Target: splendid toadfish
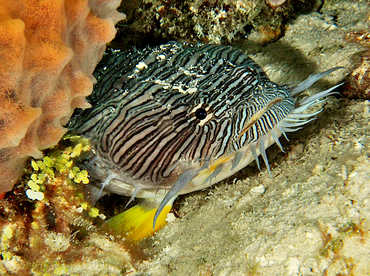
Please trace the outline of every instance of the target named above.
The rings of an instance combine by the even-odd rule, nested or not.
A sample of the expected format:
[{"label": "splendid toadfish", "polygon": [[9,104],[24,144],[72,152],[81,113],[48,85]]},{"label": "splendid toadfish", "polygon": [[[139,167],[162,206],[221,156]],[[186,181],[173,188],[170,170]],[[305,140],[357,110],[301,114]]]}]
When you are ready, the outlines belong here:
[{"label": "splendid toadfish", "polygon": [[333,94],[338,85],[316,94],[298,99],[299,95],[318,80],[339,68],[337,67],[321,73],[309,76],[306,80],[294,86],[281,85],[271,82],[263,70],[249,57],[233,47],[227,46],[178,43],[172,42],[157,47],[128,51],[113,50],[106,53],[95,72],[97,80],[93,93],[88,99],[93,108],[77,111],[68,125],[72,132],[91,139],[93,146],[93,158],[83,163],[101,190],[131,197],[131,202],[136,198],[145,198],[149,204],[136,206],[106,222],[118,232],[122,226],[129,232],[132,239],[137,240],[150,234],[162,226],[176,196],[203,189],[232,175],[255,160],[260,169],[259,154],[270,172],[266,149],[275,143],[283,150],[278,137],[298,130],[313,119],[321,110],[309,113],[305,110],[323,102],[325,97]]}]

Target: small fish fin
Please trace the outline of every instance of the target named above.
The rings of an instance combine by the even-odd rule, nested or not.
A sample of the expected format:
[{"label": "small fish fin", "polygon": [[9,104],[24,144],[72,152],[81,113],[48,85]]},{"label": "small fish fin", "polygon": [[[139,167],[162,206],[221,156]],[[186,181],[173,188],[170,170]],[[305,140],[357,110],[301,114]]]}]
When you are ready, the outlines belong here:
[{"label": "small fish fin", "polygon": [[207,178],[204,182],[204,183],[208,183],[206,182],[213,180],[211,179],[215,177],[222,171],[223,165],[221,162],[219,165],[218,163],[216,167],[213,171]]},{"label": "small fish fin", "polygon": [[292,89],[291,88],[290,96],[294,97],[298,95],[309,88],[316,82],[320,79],[333,72],[339,69],[342,69],[346,67],[335,67],[326,71],[316,74],[311,75],[305,80]]},{"label": "small fish fin", "polygon": [[260,153],[264,161],[269,173],[270,177],[273,178],[271,172],[268,159],[266,152],[265,143],[264,138],[261,138],[261,141],[259,143],[259,147]]},{"label": "small fish fin", "polygon": [[287,141],[290,141],[286,134],[285,130],[282,128],[284,127],[282,127],[278,124],[277,126]]},{"label": "small fish fin", "polygon": [[101,183],[101,188],[98,196],[100,199],[101,194],[105,187],[109,185],[111,180],[117,178],[117,175],[113,173],[109,173],[109,174],[105,180],[103,180],[105,181]]},{"label": "small fish fin", "polygon": [[116,234],[119,235],[125,236],[132,241],[137,242],[147,237],[152,235],[156,232],[160,230],[163,226],[167,224],[166,218],[172,207],[173,202],[176,197],[174,197],[163,207],[160,213],[157,217],[155,226],[153,229],[153,224],[154,216],[158,210],[157,207],[159,202],[162,198],[145,199],[145,200],[120,214],[113,217],[106,222],[106,226]]},{"label": "small fish fin", "polygon": [[275,129],[272,129],[271,134],[275,142],[278,146],[283,153],[284,151],[283,147],[280,142],[277,134]]},{"label": "small fish fin", "polygon": [[330,88],[326,90],[315,94],[299,101],[297,101],[295,107],[290,114],[286,116],[283,120],[279,122],[278,126],[283,133],[288,132],[294,132],[302,128],[303,126],[316,119],[315,116],[321,112],[323,108],[315,112],[311,113],[302,113],[311,107],[320,104],[326,101],[322,98],[338,93],[333,91],[343,83],[341,83]]},{"label": "small fish fin", "polygon": [[125,208],[127,208],[130,204],[131,203],[134,201],[136,196],[141,189],[141,187],[140,189],[137,185],[137,187],[135,187],[134,193],[132,195],[129,201],[126,203]]},{"label": "small fish fin", "polygon": [[240,162],[243,156],[242,152],[240,150],[236,152],[234,156],[234,159],[232,161],[232,166],[230,170],[232,170],[236,168]]},{"label": "small fish fin", "polygon": [[253,143],[250,147],[251,152],[256,162],[258,168],[261,172],[261,169],[258,156],[256,150],[256,145],[254,144]]},{"label": "small fish fin", "polygon": [[165,196],[161,202],[157,210],[156,211],[153,222],[153,229],[155,229],[157,219],[164,208],[178,193],[181,189],[195,177],[198,173],[199,172],[195,169],[189,169],[191,170],[187,170],[178,178],[177,182],[173,185],[169,191]]},{"label": "small fish fin", "polygon": [[302,112],[312,106],[322,102],[324,102],[326,101],[321,99],[324,97],[326,97],[334,94],[338,94],[339,93],[332,90],[334,90],[338,87],[344,84],[342,83],[339,84],[334,86],[326,90],[315,94],[309,97],[297,102],[297,105],[293,111],[294,113],[298,113]]}]

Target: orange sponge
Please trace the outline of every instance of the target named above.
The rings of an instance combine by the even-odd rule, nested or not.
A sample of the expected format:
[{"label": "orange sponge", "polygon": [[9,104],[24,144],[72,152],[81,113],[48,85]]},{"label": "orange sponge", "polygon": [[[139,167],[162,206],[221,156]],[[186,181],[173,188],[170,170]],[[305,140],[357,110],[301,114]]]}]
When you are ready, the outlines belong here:
[{"label": "orange sponge", "polygon": [[37,158],[42,156],[40,150],[44,149],[56,144],[67,130],[62,127],[68,121],[75,107],[84,108],[90,107],[84,98],[91,93],[93,84],[95,80],[92,75],[93,70],[104,52],[106,43],[114,38],[116,32],[114,24],[125,16],[115,11],[121,1],[97,0],[22,0],[0,0],[0,193],[11,189],[22,173],[24,164],[29,155]]}]

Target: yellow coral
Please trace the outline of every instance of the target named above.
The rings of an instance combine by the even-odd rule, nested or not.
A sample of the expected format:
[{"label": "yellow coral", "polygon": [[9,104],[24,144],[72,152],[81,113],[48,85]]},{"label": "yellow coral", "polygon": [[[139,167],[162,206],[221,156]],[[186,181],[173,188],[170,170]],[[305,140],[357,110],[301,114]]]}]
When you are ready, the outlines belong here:
[{"label": "yellow coral", "polygon": [[88,184],[89,182],[88,176],[88,172],[85,170],[81,170],[77,167],[73,167],[69,172],[69,178],[78,184],[82,182],[84,184]]},{"label": "yellow coral", "polygon": [[10,260],[12,257],[11,253],[8,251],[9,247],[9,243],[8,245],[9,240],[13,237],[13,230],[9,225],[4,228],[3,229],[1,237],[1,241],[0,245],[1,255],[4,261],[5,260]]},{"label": "yellow coral", "polygon": [[76,183],[80,183],[82,182],[84,184],[88,184],[89,182],[88,176],[88,172],[85,170],[81,170],[83,171],[78,172],[75,177],[74,180]]},{"label": "yellow coral", "polygon": [[32,160],[31,163],[32,168],[36,171],[40,170],[39,169],[39,166],[38,166],[36,161]]},{"label": "yellow coral", "polygon": [[[33,172],[30,177],[27,183],[28,189],[26,190],[26,194],[29,199],[42,201],[44,198],[43,192],[45,189],[45,185],[51,185],[56,181],[58,181],[58,177],[64,174],[71,180],[70,184],[74,183],[81,184],[89,184],[88,172],[74,165],[74,158],[79,157],[83,152],[91,150],[90,140],[79,136],[71,136],[67,134],[62,140],[69,140],[72,145],[71,146],[59,148],[57,147],[41,160],[31,160],[31,167],[33,168]],[[80,202],[80,206],[75,210],[80,213],[84,211],[87,211],[90,217],[94,218],[98,217],[104,220],[106,215],[100,214],[98,209],[90,206],[87,202],[83,201],[84,196],[80,193],[75,196],[76,202]],[[58,200],[60,204],[67,203],[67,199],[61,196]],[[61,186],[56,189],[62,194]]]},{"label": "yellow coral", "polygon": [[88,184],[89,182],[87,170],[81,170],[76,165],[74,167],[73,158],[78,157],[82,152],[91,150],[90,142],[88,139],[77,136],[68,136],[67,134],[64,140],[73,140],[74,145],[65,148],[61,148],[56,147],[49,155],[44,157],[40,160],[31,160],[31,167],[33,168],[33,172],[28,180],[27,185],[29,188],[26,192],[27,197],[33,200],[42,200],[44,197],[42,193],[45,189],[44,185],[48,179],[51,184],[59,174],[67,174],[70,179],[79,184],[79,183]]},{"label": "yellow coral", "polygon": [[86,202],[82,202],[81,204],[81,208],[83,208],[83,210],[87,210],[88,207],[88,203]]},{"label": "yellow coral", "polygon": [[94,207],[92,207],[91,209],[90,207],[89,215],[94,218],[96,218],[99,214],[99,209],[98,209]]},{"label": "yellow coral", "polygon": [[62,275],[67,273],[68,271],[67,267],[64,265],[62,264],[60,265],[56,268],[54,270],[54,274],[57,275]]}]

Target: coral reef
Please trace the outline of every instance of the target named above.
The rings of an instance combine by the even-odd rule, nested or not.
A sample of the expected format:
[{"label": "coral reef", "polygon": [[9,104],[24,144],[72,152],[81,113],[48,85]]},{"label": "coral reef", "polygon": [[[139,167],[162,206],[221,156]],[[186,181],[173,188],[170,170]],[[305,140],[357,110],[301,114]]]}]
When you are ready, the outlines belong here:
[{"label": "coral reef", "polygon": [[[221,1],[215,0],[172,1],[148,0],[138,0],[134,1],[123,1],[120,7],[122,11],[128,15],[128,19],[125,25],[119,26],[119,32],[125,33],[125,41],[118,42],[127,45],[146,46],[153,43],[153,36],[156,41],[173,39],[178,40],[197,41],[207,43],[229,43],[237,39],[246,37],[255,40],[259,43],[269,42],[278,39],[283,33],[287,21],[302,12],[307,12],[318,8],[321,1],[294,0],[290,1],[276,0],[261,1],[249,0],[225,0]],[[256,30],[257,35],[249,37],[251,30]],[[126,38],[129,33],[130,39]]]},{"label": "coral reef", "polygon": [[37,158],[43,157],[41,151],[57,143],[66,131],[62,126],[67,123],[75,107],[84,108],[89,106],[84,97],[91,93],[94,80],[92,73],[105,49],[105,44],[114,38],[116,31],[113,25],[124,16],[115,11],[120,2],[104,0],[98,1],[50,0],[42,1],[0,0],[0,129],[0,175],[0,193],[10,190],[23,172],[25,161],[30,156]]},{"label": "coral reef", "polygon": [[78,157],[88,152],[91,148],[88,140],[73,136],[63,140],[62,144],[50,150],[42,160],[32,160],[25,175],[22,180],[15,188],[13,193],[7,195],[0,203],[0,251],[1,255],[0,268],[0,275],[14,274],[19,275],[87,275],[118,275],[127,271],[132,271],[133,255],[131,245],[123,239],[113,237],[100,232],[97,226],[103,222],[105,217],[97,208],[93,207],[85,200],[82,189],[88,182],[87,172],[78,168],[74,164]]}]

